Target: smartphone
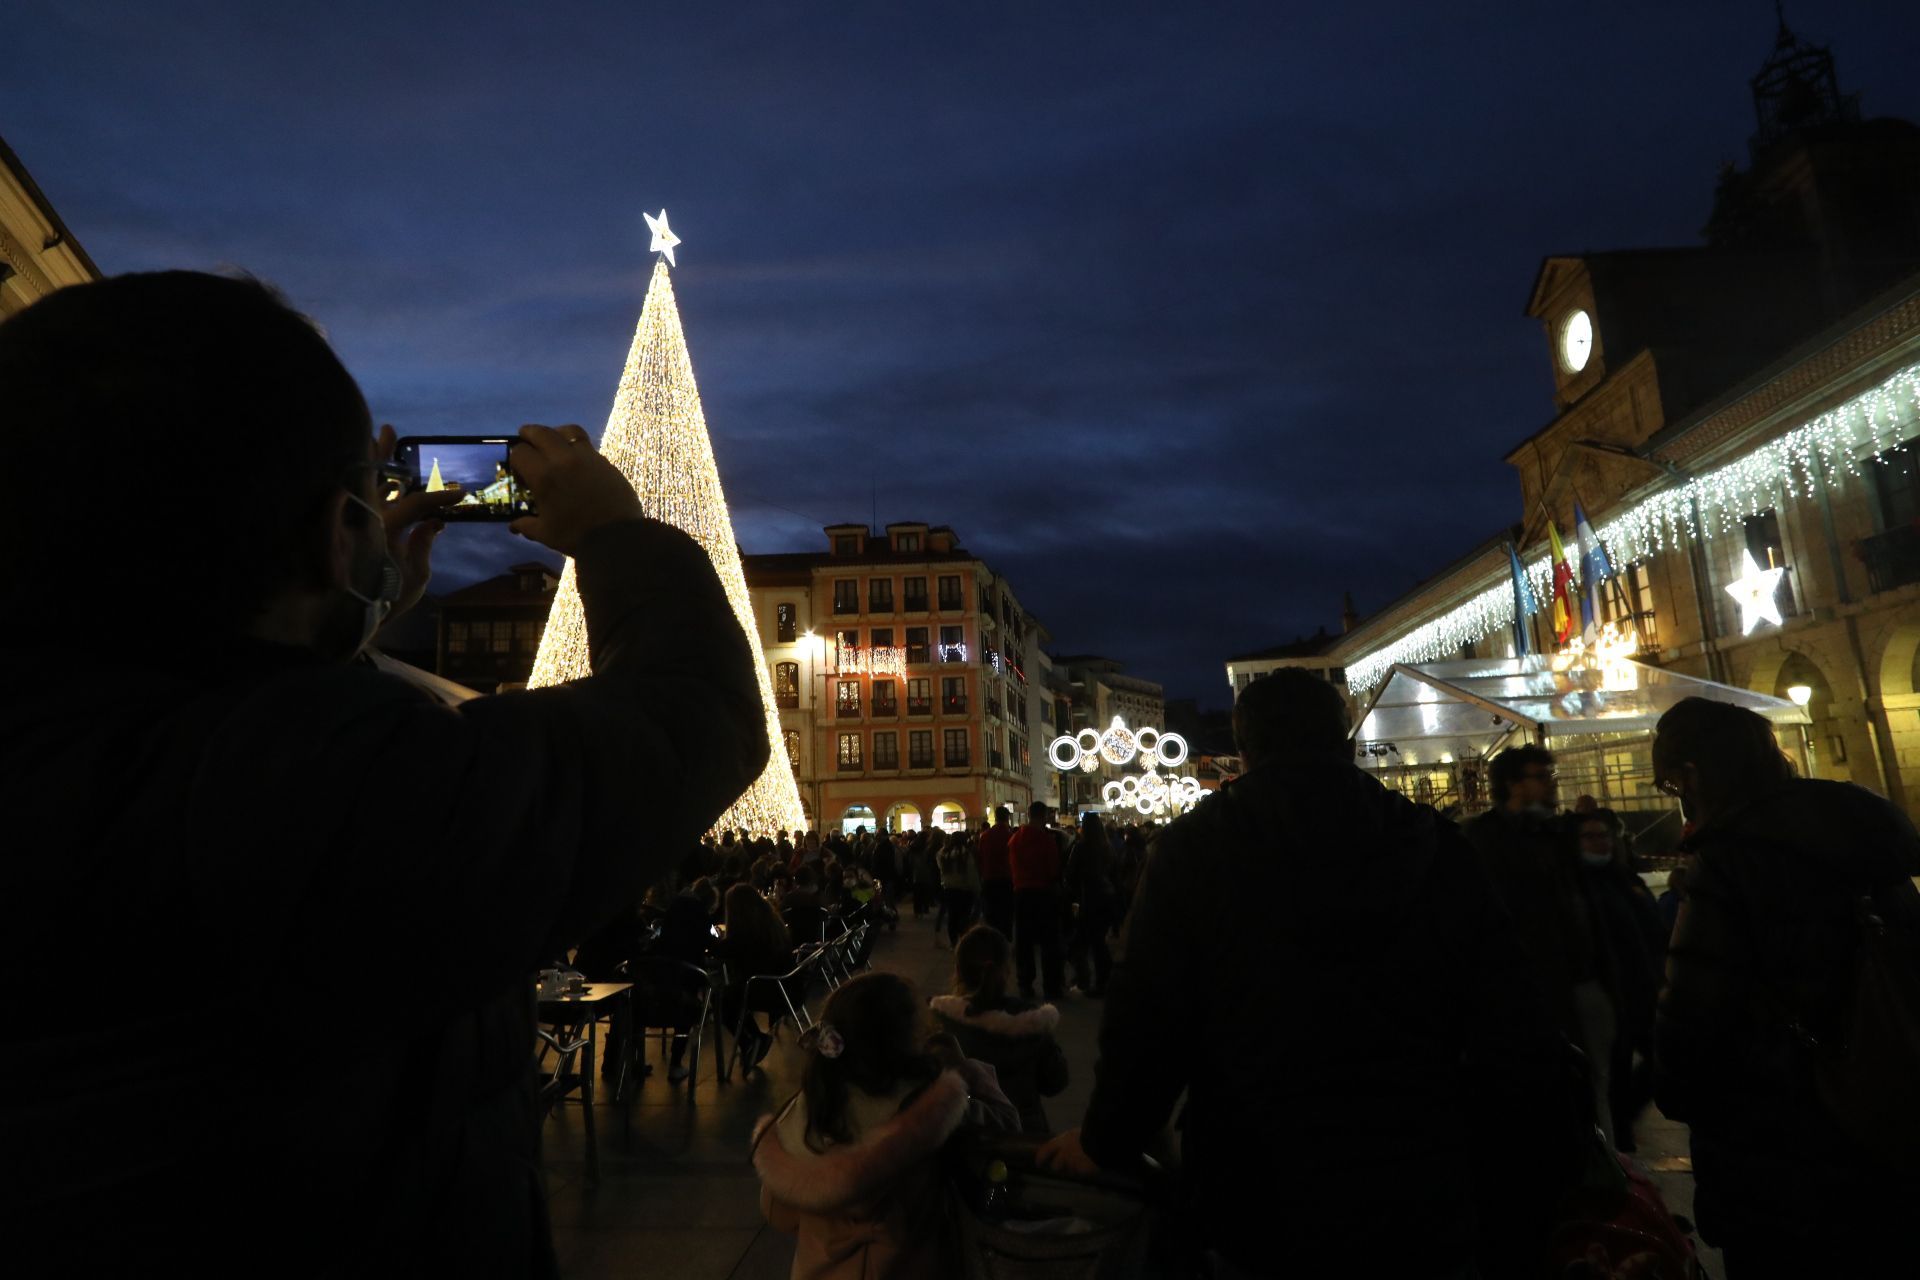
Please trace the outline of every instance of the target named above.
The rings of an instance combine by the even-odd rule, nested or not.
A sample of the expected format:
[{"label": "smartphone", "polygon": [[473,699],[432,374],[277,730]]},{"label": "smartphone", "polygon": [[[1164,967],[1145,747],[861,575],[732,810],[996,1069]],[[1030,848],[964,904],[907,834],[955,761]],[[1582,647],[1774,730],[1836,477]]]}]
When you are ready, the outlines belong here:
[{"label": "smartphone", "polygon": [[404,492],[459,490],[463,495],[459,503],[439,510],[440,518],[451,521],[503,522],[538,513],[533,495],[509,466],[509,449],[518,442],[518,436],[418,436],[398,439],[390,472],[389,498]]}]

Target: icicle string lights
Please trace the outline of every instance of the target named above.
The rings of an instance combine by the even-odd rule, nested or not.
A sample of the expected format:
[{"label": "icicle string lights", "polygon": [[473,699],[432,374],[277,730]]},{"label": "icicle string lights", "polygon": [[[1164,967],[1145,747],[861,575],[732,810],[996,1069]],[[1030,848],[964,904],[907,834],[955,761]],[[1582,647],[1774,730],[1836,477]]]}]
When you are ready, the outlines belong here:
[{"label": "icicle string lights", "polygon": [[[765,659],[687,348],[667,264],[658,261],[599,450],[632,482],[647,516],[675,525],[698,541],[713,561],[734,612],[750,643],[771,744],[783,741]],[[567,561],[529,681],[529,687],[552,685],[591,674],[588,644],[573,562]],[[717,829],[743,828],[758,835],[804,827],[804,814],[786,752],[773,751],[765,771],[717,822]]]},{"label": "icicle string lights", "polygon": [[[1630,506],[1596,528],[1617,570],[1648,560],[1693,540],[1733,532],[1745,517],[1811,494],[1821,481],[1836,489],[1860,475],[1862,461],[1878,462],[1912,432],[1920,399],[1920,363],[1902,369],[1880,385],[1730,463]],[[1454,656],[1461,646],[1513,625],[1513,591],[1503,562],[1497,584],[1470,597],[1464,603],[1347,665],[1349,689],[1358,697],[1378,685],[1396,664],[1430,661]],[[1525,565],[1539,600],[1551,596],[1550,561],[1544,555]]]}]

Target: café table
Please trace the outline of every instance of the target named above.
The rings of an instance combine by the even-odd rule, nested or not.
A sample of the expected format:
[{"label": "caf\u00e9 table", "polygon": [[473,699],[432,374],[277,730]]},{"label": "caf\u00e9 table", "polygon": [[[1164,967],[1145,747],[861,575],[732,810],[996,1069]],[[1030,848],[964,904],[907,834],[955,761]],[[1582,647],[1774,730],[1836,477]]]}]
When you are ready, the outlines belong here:
[{"label": "caf\u00e9 table", "polygon": [[[588,983],[580,991],[561,994],[543,994],[538,997],[538,1017],[541,1024],[585,1030],[584,1062],[580,1064],[579,1079],[585,1129],[587,1178],[590,1185],[597,1185],[599,1180],[596,1137],[592,1111],[595,1104],[595,1065],[598,1025],[601,1020],[620,1016],[625,1003],[619,998],[632,989],[632,983]],[[616,1080],[616,1099],[621,1095],[626,1065],[623,1061],[620,1078]]]}]

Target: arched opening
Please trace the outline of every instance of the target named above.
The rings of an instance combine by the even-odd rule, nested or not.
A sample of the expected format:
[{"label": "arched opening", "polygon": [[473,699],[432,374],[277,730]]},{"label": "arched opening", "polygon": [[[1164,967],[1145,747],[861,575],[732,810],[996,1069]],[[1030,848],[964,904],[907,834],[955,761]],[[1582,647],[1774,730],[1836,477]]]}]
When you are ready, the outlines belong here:
[{"label": "arched opening", "polygon": [[956,802],[946,801],[935,806],[932,816],[934,826],[943,830],[954,831],[964,829],[966,822],[966,813],[963,807]]},{"label": "arched opening", "polygon": [[894,805],[889,809],[886,818],[886,829],[889,833],[916,832],[922,829],[923,822],[921,813],[913,804],[902,802]]},{"label": "arched opening", "polygon": [[[1812,722],[1806,727],[1810,770],[1813,776],[1840,781],[1852,780],[1843,725],[1834,713],[1832,685],[1819,665],[1803,653],[1790,650],[1780,664],[1771,688],[1765,691],[1804,706]],[[1793,729],[1782,725],[1779,735],[1791,755],[1796,744],[1790,739]]]},{"label": "arched opening", "polygon": [[871,832],[877,830],[877,822],[875,812],[870,806],[855,803],[847,808],[841,820],[841,829],[844,834],[851,835],[862,831]]}]

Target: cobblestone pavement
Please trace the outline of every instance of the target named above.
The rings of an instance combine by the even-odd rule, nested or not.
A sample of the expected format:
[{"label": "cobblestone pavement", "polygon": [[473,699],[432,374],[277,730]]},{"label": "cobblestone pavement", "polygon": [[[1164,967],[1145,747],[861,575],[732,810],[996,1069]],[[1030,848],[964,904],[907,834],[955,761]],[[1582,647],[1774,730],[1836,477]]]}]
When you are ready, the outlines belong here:
[{"label": "cobblestone pavement", "polygon": [[[582,1124],[578,1108],[570,1105],[547,1123],[544,1136],[556,1244],[563,1274],[570,1280],[641,1277],[669,1280],[787,1280],[792,1258],[791,1239],[765,1226],[758,1209],[758,1183],[745,1155],[754,1122],[797,1090],[800,1055],[790,1035],[784,1035],[758,1072],[717,1083],[711,1057],[703,1055],[698,1080],[676,1085],[665,1082],[665,1062],[657,1039],[646,1048],[656,1074],[642,1084],[630,1109],[631,1131],[623,1136],[620,1111],[604,1104],[596,1109],[601,1173],[599,1187],[587,1187],[584,1176]],[[894,934],[883,934],[874,954],[874,967],[902,974],[927,995],[947,989],[952,953],[934,941],[930,918],[916,922],[908,909]],[[1087,1101],[1100,1011],[1099,1002],[1071,999],[1063,1003],[1059,1035],[1074,1072],[1068,1091],[1047,1103],[1048,1117],[1058,1129],[1075,1124]],[[1674,1213],[1692,1214],[1692,1182],[1684,1127],[1651,1113],[1640,1124],[1640,1154]],[[1722,1278],[1717,1253],[1706,1251],[1705,1260],[1713,1280]],[[1486,1140],[1498,1142],[1499,1120],[1489,1117]]]}]

